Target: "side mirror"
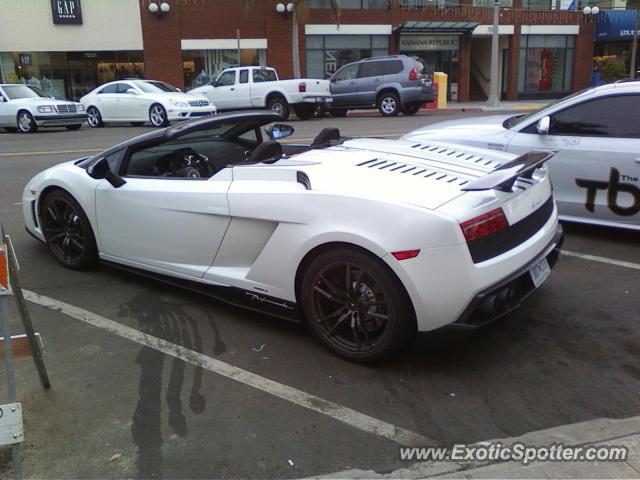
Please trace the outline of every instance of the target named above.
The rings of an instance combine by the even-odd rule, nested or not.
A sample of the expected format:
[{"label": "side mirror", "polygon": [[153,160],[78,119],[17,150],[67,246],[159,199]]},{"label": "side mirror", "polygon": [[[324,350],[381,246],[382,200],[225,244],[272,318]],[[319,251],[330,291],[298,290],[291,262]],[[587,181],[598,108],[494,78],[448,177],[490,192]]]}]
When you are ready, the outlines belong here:
[{"label": "side mirror", "polygon": [[218,85],[217,81],[216,80],[212,80],[210,84],[213,87],[217,87]]},{"label": "side mirror", "polygon": [[86,169],[88,174],[88,175],[95,179],[104,179],[108,181],[114,188],[118,188],[126,184],[125,180],[117,174],[111,171],[109,164],[106,158],[104,157]]},{"label": "side mirror", "polygon": [[546,135],[549,133],[550,125],[550,118],[549,116],[545,116],[538,121],[536,129],[537,129],[538,134],[542,135]]},{"label": "side mirror", "polygon": [[288,125],[280,124],[274,124],[266,129],[268,136],[273,140],[289,137],[295,132],[294,128]]},{"label": "side mirror", "polygon": [[337,80],[335,76],[331,76],[330,78],[330,82],[333,83],[335,83]]},{"label": "side mirror", "polygon": [[127,94],[138,95],[138,91],[132,88],[129,88],[126,92]]},{"label": "side mirror", "polygon": [[176,87],[176,89],[178,92],[182,92],[182,90],[181,89]]}]

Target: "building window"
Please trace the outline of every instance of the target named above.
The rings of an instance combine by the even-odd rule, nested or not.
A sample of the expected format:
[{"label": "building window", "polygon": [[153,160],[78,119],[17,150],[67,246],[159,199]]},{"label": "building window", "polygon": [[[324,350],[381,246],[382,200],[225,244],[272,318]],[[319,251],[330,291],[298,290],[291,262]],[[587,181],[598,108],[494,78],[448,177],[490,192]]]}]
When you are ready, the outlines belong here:
[{"label": "building window", "polygon": [[[340,4],[342,9],[389,9],[389,0],[341,0]],[[330,0],[307,0],[307,6],[311,9],[326,9],[330,8]]]},{"label": "building window", "polygon": [[182,52],[183,62],[183,69],[185,89],[193,88],[207,84],[217,77],[220,72],[226,68],[241,66],[266,66],[266,50],[262,49],[241,49],[240,54],[240,60],[238,63],[238,51],[235,49],[220,49],[218,50],[185,50]]},{"label": "building window", "polygon": [[419,10],[422,9],[426,9],[441,8],[447,6],[458,6],[460,2],[459,0],[400,0],[399,5],[400,9],[406,9],[410,10],[415,9]]},{"label": "building window", "polygon": [[518,86],[518,92],[522,94],[541,95],[550,94],[557,95],[571,91],[572,71],[574,52],[575,37],[568,35],[523,35],[521,39]]},{"label": "building window", "polygon": [[306,35],[307,45],[306,55],[307,61],[307,76],[311,78],[326,78],[332,75],[343,65],[365,58],[389,55],[389,37],[385,35]]},{"label": "building window", "polygon": [[99,52],[7,52],[0,53],[0,82],[7,83],[19,83],[37,86],[52,96],[62,99],[67,98],[78,99],[100,85],[121,78],[140,77],[144,76],[143,52],[139,51],[101,51]]},{"label": "building window", "polygon": [[522,5],[523,9],[538,10],[550,10],[555,7],[555,0],[523,0]]},{"label": "building window", "polygon": [[[495,4],[494,0],[473,0],[473,4],[474,6],[478,6],[493,7]],[[514,4],[512,0],[499,0],[499,6],[504,7],[510,7]],[[525,1],[527,0],[522,0]]]}]

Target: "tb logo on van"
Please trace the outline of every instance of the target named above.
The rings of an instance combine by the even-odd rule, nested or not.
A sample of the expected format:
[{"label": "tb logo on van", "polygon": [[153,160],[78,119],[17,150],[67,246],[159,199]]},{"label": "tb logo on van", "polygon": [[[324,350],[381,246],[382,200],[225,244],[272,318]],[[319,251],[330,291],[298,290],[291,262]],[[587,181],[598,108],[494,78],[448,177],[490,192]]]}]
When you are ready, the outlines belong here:
[{"label": "tb logo on van", "polygon": [[[596,195],[598,190],[607,190],[607,203],[608,207],[613,213],[623,216],[632,216],[640,212],[640,188],[631,182],[638,183],[638,178],[625,175],[621,175],[617,169],[611,167],[609,181],[603,181],[584,179],[576,179],[575,181],[578,186],[586,189],[586,196],[585,207],[589,212],[594,212]],[[621,192],[630,195],[633,199],[631,205],[627,206],[620,206],[618,203],[618,196]]]}]

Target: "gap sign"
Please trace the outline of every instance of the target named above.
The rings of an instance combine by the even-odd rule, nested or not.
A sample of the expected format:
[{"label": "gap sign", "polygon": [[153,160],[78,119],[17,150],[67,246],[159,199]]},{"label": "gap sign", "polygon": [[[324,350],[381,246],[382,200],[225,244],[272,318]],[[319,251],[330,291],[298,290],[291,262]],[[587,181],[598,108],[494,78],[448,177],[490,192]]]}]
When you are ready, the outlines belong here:
[{"label": "gap sign", "polygon": [[51,0],[53,20],[53,24],[72,25],[82,25],[82,13],[80,0]]}]

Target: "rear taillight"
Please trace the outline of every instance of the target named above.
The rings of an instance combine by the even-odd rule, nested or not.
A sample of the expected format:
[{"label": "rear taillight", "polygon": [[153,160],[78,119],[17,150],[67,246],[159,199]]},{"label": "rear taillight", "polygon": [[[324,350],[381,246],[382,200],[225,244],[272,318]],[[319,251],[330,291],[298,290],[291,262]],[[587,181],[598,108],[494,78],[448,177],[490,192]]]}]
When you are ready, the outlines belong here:
[{"label": "rear taillight", "polygon": [[306,92],[306,83],[304,82],[300,82],[299,85],[299,93],[303,93]]},{"label": "rear taillight", "polygon": [[413,258],[417,257],[420,251],[421,250],[417,249],[415,250],[408,250],[404,251],[392,252],[392,255],[398,260],[404,260]]},{"label": "rear taillight", "polygon": [[467,242],[469,242],[486,236],[508,227],[509,225],[505,215],[501,208],[496,209],[464,222],[460,224],[462,231]]},{"label": "rear taillight", "polygon": [[408,80],[411,81],[416,81],[418,78],[418,73],[416,68],[415,67],[410,70]]}]

